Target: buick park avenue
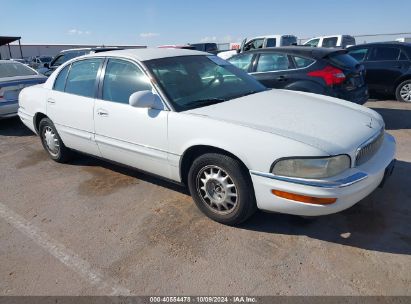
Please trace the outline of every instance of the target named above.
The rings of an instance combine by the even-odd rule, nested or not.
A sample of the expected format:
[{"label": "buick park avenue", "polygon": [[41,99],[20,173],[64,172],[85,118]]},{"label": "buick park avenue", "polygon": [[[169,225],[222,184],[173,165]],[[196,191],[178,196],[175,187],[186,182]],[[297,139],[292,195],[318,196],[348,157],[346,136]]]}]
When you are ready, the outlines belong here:
[{"label": "buick park avenue", "polygon": [[74,150],[136,168],[188,186],[194,201],[201,211],[214,220],[229,225],[239,224],[249,218],[257,208],[268,211],[307,216],[316,216],[334,213],[350,207],[375,190],[392,172],[395,153],[395,139],[385,131],[383,118],[371,109],[335,98],[308,93],[283,90],[269,90],[243,71],[218,57],[202,52],[180,49],[141,49],[105,52],[75,58],[61,65],[44,84],[25,88],[20,94],[18,114],[25,125],[38,134],[46,151],[52,159],[58,162],[67,162]]}]

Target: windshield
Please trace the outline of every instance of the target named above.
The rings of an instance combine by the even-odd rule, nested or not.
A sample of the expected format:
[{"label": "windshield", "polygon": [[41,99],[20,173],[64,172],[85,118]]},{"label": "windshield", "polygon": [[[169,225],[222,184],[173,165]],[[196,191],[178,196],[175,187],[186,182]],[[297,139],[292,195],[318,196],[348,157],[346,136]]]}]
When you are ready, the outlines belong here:
[{"label": "windshield", "polygon": [[216,103],[266,90],[266,88],[253,78],[246,73],[224,60],[216,56],[182,56],[151,60],[145,62],[147,68],[151,71],[157,82],[167,96],[176,111],[183,111]]},{"label": "windshield", "polygon": [[8,62],[6,63],[0,63],[0,78],[7,77],[24,76],[33,75],[37,75],[37,73],[28,67],[23,64],[16,62]]}]

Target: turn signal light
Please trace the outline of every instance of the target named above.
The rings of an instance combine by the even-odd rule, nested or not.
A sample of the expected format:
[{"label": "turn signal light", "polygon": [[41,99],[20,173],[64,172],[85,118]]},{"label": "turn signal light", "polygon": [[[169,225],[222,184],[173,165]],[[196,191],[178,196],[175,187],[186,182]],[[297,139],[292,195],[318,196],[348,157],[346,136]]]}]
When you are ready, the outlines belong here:
[{"label": "turn signal light", "polygon": [[272,194],[273,194],[279,197],[287,199],[305,203],[310,204],[323,205],[327,205],[335,203],[337,199],[335,198],[322,198],[307,196],[291,193],[283,191],[276,190],[272,189],[274,190],[271,190]]}]

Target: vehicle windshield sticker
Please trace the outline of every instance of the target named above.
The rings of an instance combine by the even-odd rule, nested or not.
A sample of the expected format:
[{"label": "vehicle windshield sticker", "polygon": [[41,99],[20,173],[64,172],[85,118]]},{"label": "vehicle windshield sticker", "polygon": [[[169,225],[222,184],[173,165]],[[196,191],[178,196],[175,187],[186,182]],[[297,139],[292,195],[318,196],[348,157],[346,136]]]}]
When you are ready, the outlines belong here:
[{"label": "vehicle windshield sticker", "polygon": [[218,65],[222,66],[225,65],[229,65],[231,64],[227,61],[217,56],[207,56],[209,59]]}]

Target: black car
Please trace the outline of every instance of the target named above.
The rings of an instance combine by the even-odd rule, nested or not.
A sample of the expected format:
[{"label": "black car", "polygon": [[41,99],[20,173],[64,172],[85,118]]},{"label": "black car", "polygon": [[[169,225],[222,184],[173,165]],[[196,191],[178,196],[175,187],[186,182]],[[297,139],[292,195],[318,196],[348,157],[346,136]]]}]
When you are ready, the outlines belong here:
[{"label": "black car", "polygon": [[217,54],[218,52],[218,48],[216,43],[193,43],[195,44],[190,44],[190,46],[193,46],[196,50],[200,51],[209,52],[207,53]]},{"label": "black car", "polygon": [[252,75],[263,84],[267,87],[272,88],[295,90],[331,96],[347,100],[359,104],[364,104],[368,98],[368,92],[364,77],[364,66],[347,54],[346,50],[339,49],[304,47],[300,46],[280,47],[269,49],[262,49],[244,53],[231,57],[228,61]]},{"label": "black car", "polygon": [[57,54],[50,63],[44,64],[44,68],[37,69],[40,73],[46,76],[50,76],[60,65],[69,60],[80,56],[88,54],[108,51],[115,50],[120,50],[120,48],[114,47],[98,47],[94,48],[83,48],[64,50]]},{"label": "black car", "polygon": [[400,42],[386,42],[382,43],[372,43],[355,46],[348,48],[349,54],[364,65],[366,70],[366,82],[371,93],[378,94],[386,94],[395,95],[398,101],[411,102],[411,44]]}]

